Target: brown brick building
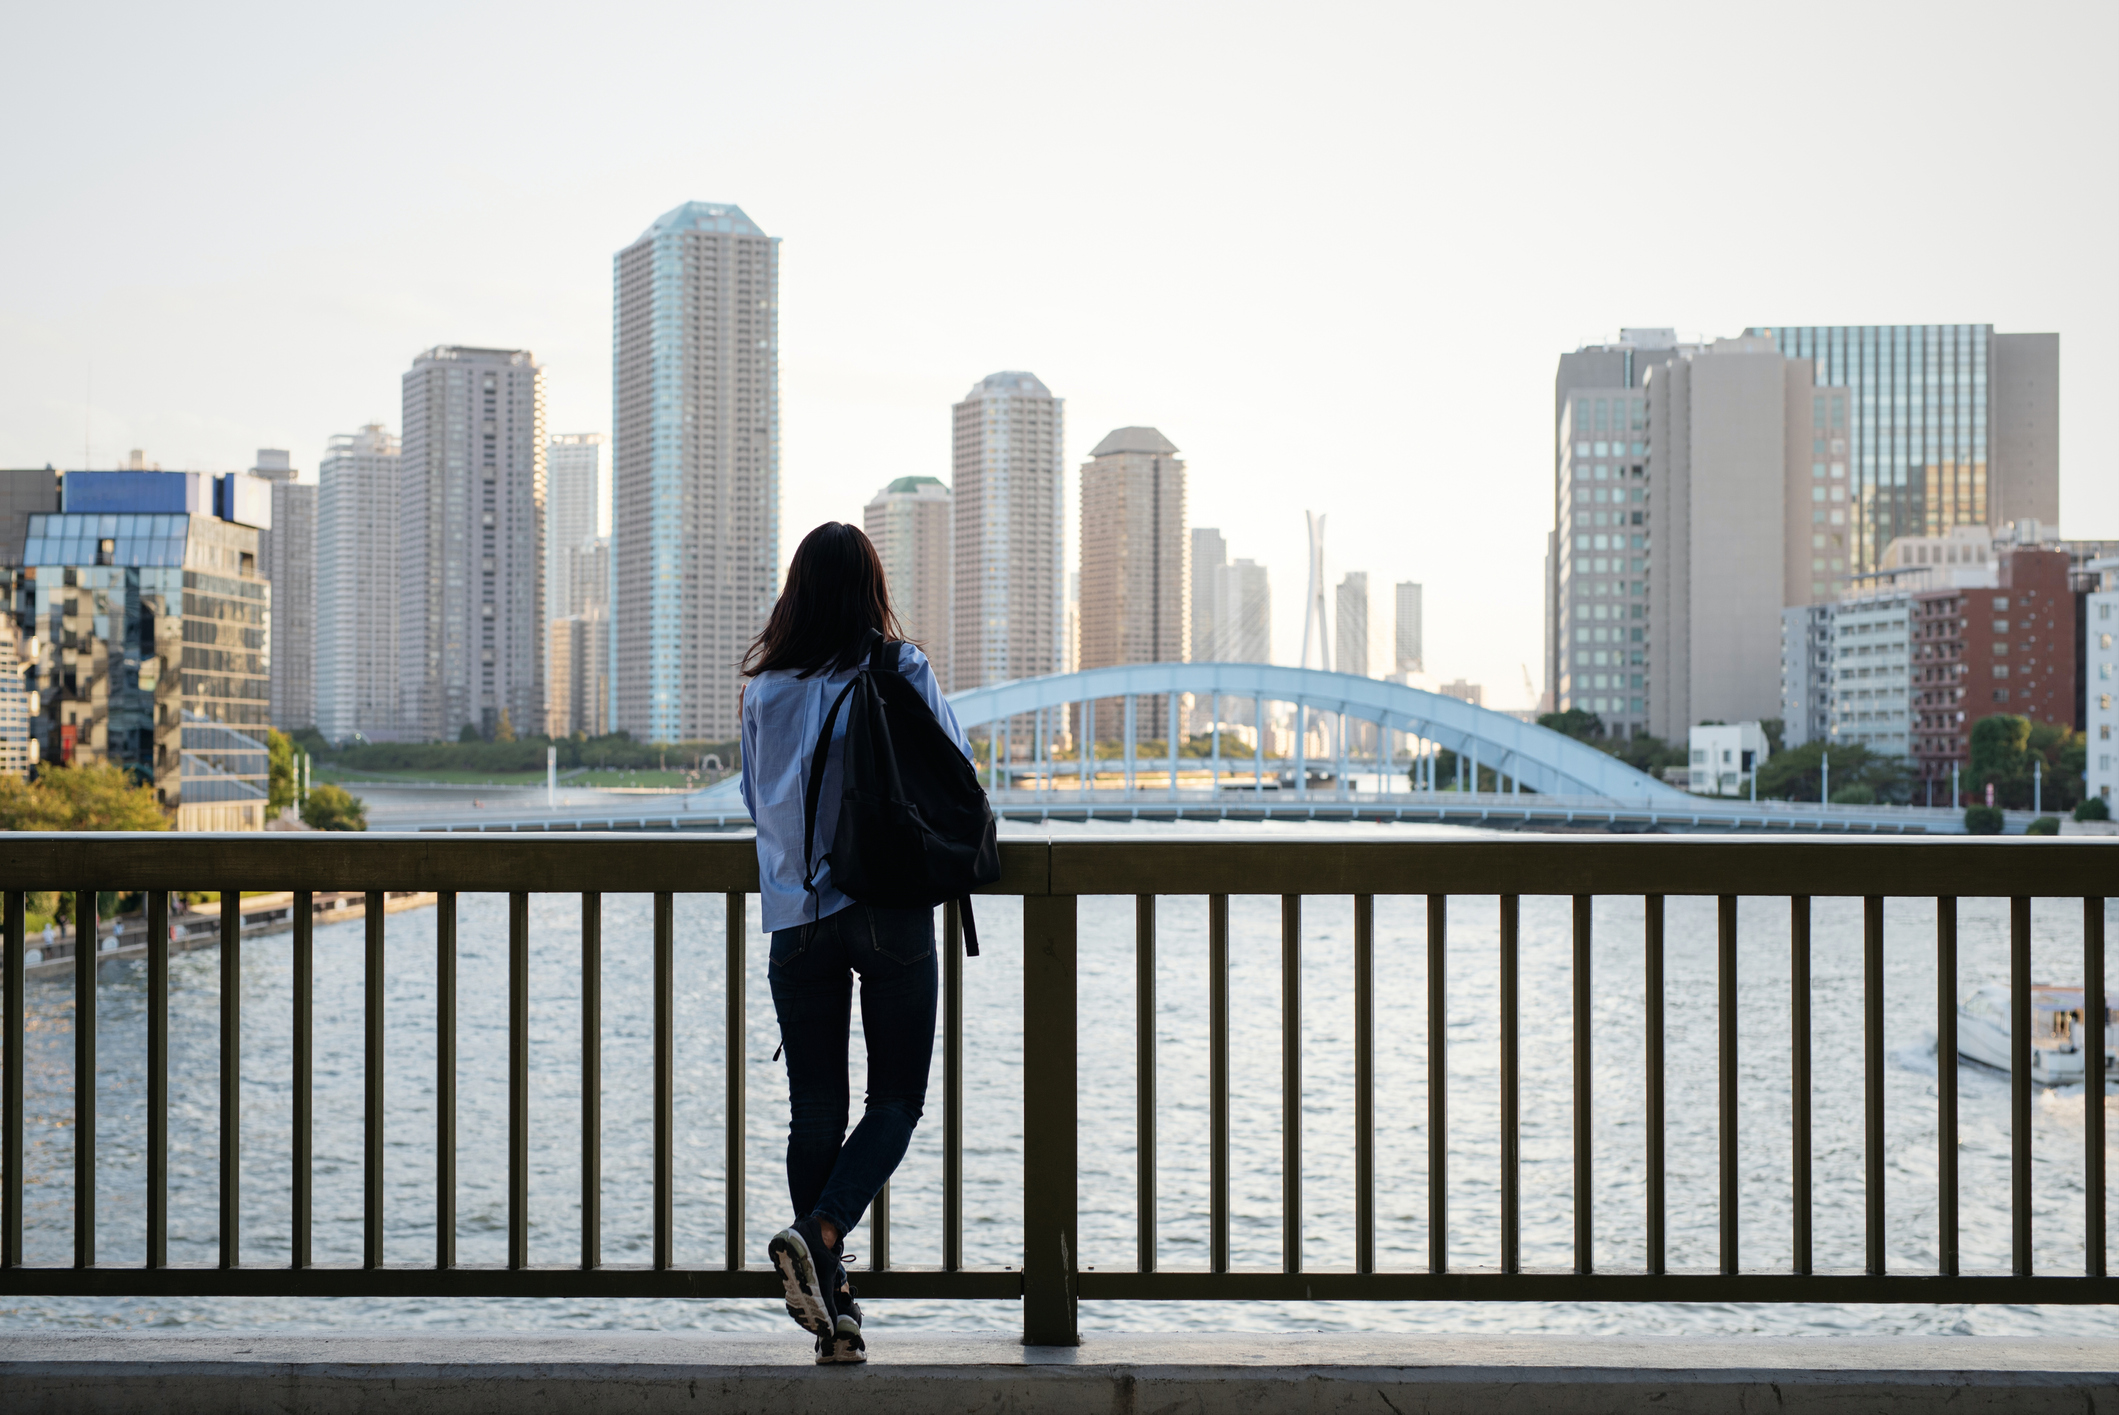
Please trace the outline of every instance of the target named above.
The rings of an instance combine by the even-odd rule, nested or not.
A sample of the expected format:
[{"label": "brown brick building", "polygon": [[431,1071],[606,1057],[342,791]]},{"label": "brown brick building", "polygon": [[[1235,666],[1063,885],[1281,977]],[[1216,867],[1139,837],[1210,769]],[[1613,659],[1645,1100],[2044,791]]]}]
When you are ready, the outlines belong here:
[{"label": "brown brick building", "polygon": [[2075,597],[2069,582],[2070,555],[2058,548],[2022,547],[1999,551],[1994,587],[1939,589],[1915,594],[1911,615],[1913,758],[1922,779],[1947,779],[1953,766],[1967,762],[1971,726],[1981,718],[1999,714],[2019,715],[2040,722],[2073,726],[2077,710]]}]

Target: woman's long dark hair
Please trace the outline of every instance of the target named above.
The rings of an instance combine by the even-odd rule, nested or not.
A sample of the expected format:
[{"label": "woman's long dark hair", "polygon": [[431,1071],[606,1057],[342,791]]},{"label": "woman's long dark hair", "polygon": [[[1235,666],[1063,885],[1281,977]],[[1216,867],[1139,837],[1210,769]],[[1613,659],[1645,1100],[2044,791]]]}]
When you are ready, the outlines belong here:
[{"label": "woman's long dark hair", "polygon": [[810,532],[799,545],[789,566],[785,585],[764,629],[747,652],[742,670],[746,677],[777,670],[792,670],[800,677],[852,668],[858,661],[869,629],[891,640],[907,638],[891,606],[884,568],[876,549],[862,530],[847,523],[827,522]]}]

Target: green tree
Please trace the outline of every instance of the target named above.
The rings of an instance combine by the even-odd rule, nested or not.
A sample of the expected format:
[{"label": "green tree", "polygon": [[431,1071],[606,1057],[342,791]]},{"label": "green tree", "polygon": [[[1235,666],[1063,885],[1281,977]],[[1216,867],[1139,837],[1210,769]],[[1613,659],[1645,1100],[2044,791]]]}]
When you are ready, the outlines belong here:
[{"label": "green tree", "polygon": [[1785,722],[1779,718],[1760,719],[1760,726],[1768,741],[1769,754],[1777,754],[1784,750]]},{"label": "green tree", "polygon": [[296,802],[296,752],[293,738],[277,729],[268,729],[267,738],[269,765],[267,815],[274,816]]},{"label": "green tree", "polygon": [[1991,783],[1997,806],[2024,810],[2036,805],[2067,809],[2082,798],[2087,749],[2086,736],[2061,723],[2035,723],[2023,716],[1995,715],[1976,721],[1971,734],[1968,769],[1971,790],[1980,797]]},{"label": "green tree", "polygon": [[2069,726],[2055,723],[2035,723],[2032,728],[2028,752],[2043,762],[2042,806],[2049,808],[2069,809],[2082,798],[2086,789],[2087,736]]},{"label": "green tree", "polygon": [[168,821],[150,786],[134,782],[126,772],[113,765],[104,763],[74,767],[53,764],[40,767],[36,782],[0,777],[0,828],[14,830],[147,831],[168,829]]},{"label": "green tree", "polygon": [[2028,749],[2032,723],[2028,718],[2011,715],[1994,715],[1975,721],[1970,736],[1968,773],[1974,792],[1981,792],[1988,783],[1996,787],[1997,803],[2005,805],[2009,789],[2017,779],[2028,775]]},{"label": "green tree", "polygon": [[1613,738],[1593,744],[1631,766],[1660,779],[1665,768],[1687,765],[1689,753],[1688,748],[1648,734]]},{"label": "green tree", "polygon": [[1605,736],[1605,729],[1598,714],[1577,708],[1571,708],[1563,712],[1545,713],[1538,718],[1537,725],[1585,741]]},{"label": "green tree", "polygon": [[458,743],[476,743],[483,742],[483,736],[477,727],[467,721],[460,729]]},{"label": "green tree", "polygon": [[2004,815],[2001,808],[1975,805],[1966,809],[1964,818],[1966,833],[1978,835],[2001,835],[2004,828]]},{"label": "green tree", "polygon": [[2110,819],[2110,811],[2108,803],[2100,796],[2090,796],[2076,805],[2073,811],[2073,818],[2078,821],[2102,821]]},{"label": "green tree", "polygon": [[365,804],[342,787],[325,783],[313,788],[302,808],[302,820],[315,829],[329,831],[365,831]]},{"label": "green tree", "polygon": [[1867,804],[1879,801],[1902,803],[1911,798],[1912,780],[1910,769],[1903,759],[1876,754],[1861,746],[1810,742],[1770,756],[1758,770],[1758,793],[1761,798],[1817,802],[1821,797],[1828,758],[1832,800],[1844,804]]}]

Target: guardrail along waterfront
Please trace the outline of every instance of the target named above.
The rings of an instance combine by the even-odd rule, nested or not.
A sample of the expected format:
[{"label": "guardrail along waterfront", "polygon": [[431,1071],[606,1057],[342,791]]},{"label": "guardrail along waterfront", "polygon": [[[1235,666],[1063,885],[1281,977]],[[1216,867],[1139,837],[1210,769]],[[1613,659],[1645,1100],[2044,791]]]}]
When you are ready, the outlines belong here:
[{"label": "guardrail along waterfront", "polygon": [[[164,911],[166,935],[173,951],[183,952],[210,947],[219,942],[224,915],[216,902],[179,911],[173,904]],[[95,951],[104,960],[130,961],[146,956],[150,924],[143,909],[126,915],[96,922]],[[78,932],[71,921],[55,921],[50,938],[38,933],[27,938],[26,968],[31,975],[71,972],[78,947]],[[294,894],[283,891],[240,900],[238,924],[242,935],[252,937],[289,932],[293,928]],[[362,893],[311,892],[307,897],[312,924],[355,920],[364,916],[368,897]],[[392,891],[384,897],[387,912],[433,905],[434,895]]]},{"label": "guardrail along waterfront", "polygon": [[[944,911],[940,1065],[934,1090],[942,1143],[941,1262],[922,1268],[891,1264],[888,1201],[869,1219],[863,1296],[1021,1300],[1027,1341],[1071,1343],[1079,1299],[2114,1303],[2119,1290],[2106,1271],[2104,1105],[2082,1109],[2083,1260],[2071,1270],[2033,1270],[2032,900],[2079,900],[2082,979],[2091,998],[2104,995],[2104,902],[2119,856],[2099,841],[1603,838],[1428,840],[1006,840],[997,895],[1021,898],[1022,1245],[1018,1267],[965,1262],[965,1092],[965,965],[954,915]],[[746,1261],[744,1044],[755,856],[748,838],[544,836],[16,836],[0,866],[5,915],[4,1179],[0,1179],[0,1293],[85,1296],[768,1297],[778,1279]],[[64,891],[82,937],[94,936],[98,890],[147,894],[144,1250],[135,1266],[96,1262],[97,1087],[75,1087],[72,1264],[24,1264],[24,891]],[[1449,1035],[1451,925],[1491,928],[1496,950],[1499,1148],[1490,1174],[1474,1176],[1452,1144],[1450,1046],[1424,1045],[1427,1263],[1405,1270],[1378,1263],[1378,1025]],[[1079,968],[1084,896],[1134,896],[1138,1225],[1130,1270],[1082,1265]],[[170,1264],[170,890],[221,890],[218,1265]],[[1960,900],[2006,900],[2010,1025],[2007,1272],[1971,1272],[1961,1262],[1956,1019]],[[292,890],[291,1099],[290,1260],[272,1266],[242,1263],[242,890]],[[433,1258],[418,1267],[384,1261],[385,892],[434,894]],[[457,895],[507,895],[506,1261],[457,1262]],[[360,1264],[313,1263],[315,893],[365,895]],[[1231,897],[1277,900],[1280,934],[1280,1264],[1240,1271],[1232,1260]],[[579,1261],[531,1263],[531,895],[580,896]],[[1158,990],[1158,895],[1204,902],[1207,1150],[1203,1270],[1166,1270],[1157,1262]],[[1934,1263],[1893,1261],[1886,1163],[1884,996],[1887,898],[1931,902],[1936,1068]],[[718,1265],[680,1264],[675,1239],[677,894],[720,894],[725,1237]],[[1831,1270],[1816,1261],[1812,900],[1860,899],[1861,1269]],[[622,1082],[651,1094],[652,1166],[644,1264],[603,1262],[603,1067],[603,894],[651,894],[651,1066]],[[1684,896],[1713,901],[1715,1264],[1706,1271],[1672,1266],[1666,914]],[[1597,1209],[1597,1091],[1612,1075],[1594,1056],[1593,1009],[1613,991],[1595,976],[1599,900],[1638,907],[1640,1042],[1641,1202],[1630,1214]],[[1567,899],[1572,953],[1563,1002],[1532,1010],[1532,1031],[1567,1034],[1566,1093],[1572,1119],[1571,1192],[1524,1192],[1522,922],[1526,898]],[[1738,1022],[1765,997],[1787,1006],[1789,1233],[1773,1235],[1774,1267],[1746,1266]],[[1304,1068],[1352,1063],[1352,1123],[1332,1148],[1352,1158],[1352,1262],[1338,1271],[1305,1269]],[[1304,903],[1321,895],[1351,901],[1351,1025],[1335,1058],[1303,1045]],[[1426,976],[1420,995],[1378,997],[1377,910],[1394,895],[1423,902]],[[1476,1178],[1498,1188],[1494,1267],[1453,1265],[1452,1186]],[[96,1075],[98,956],[74,959],[73,1062],[77,1078]],[[1738,897],[1785,899],[1784,967],[1759,970]],[[1571,1206],[1573,1262],[1546,1268],[1525,1261],[1525,1225]],[[2104,1012],[2090,1006],[2078,1023],[2090,1097],[2104,1094]],[[1597,1223],[1616,1220],[1638,1233],[1641,1261],[1621,1269],[1598,1263]]]}]

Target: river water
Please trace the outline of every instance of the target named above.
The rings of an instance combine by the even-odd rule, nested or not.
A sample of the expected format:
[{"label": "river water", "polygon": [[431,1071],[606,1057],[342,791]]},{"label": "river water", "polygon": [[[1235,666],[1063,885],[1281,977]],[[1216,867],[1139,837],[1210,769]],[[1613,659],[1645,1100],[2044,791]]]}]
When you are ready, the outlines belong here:
[{"label": "river water", "polygon": [[[1083,1303],[1083,1327],[1136,1329],[2105,1334],[2109,1321],[2097,1308],[1397,1303]],[[56,1299],[0,1299],[0,1324],[82,1326],[771,1329],[788,1325],[777,1304],[757,1301],[298,1299]],[[1081,1262],[1132,1268],[1135,1222],[1133,899],[1084,898],[1080,950]],[[980,906],[983,957],[966,962],[965,1258],[972,1265],[1020,1264],[1020,909],[999,897]],[[1376,901],[1378,1267],[1419,1269],[1427,1258],[1425,902],[1387,896]],[[1526,896],[1521,903],[1523,1260],[1528,1267],[1573,1261],[1569,900]],[[1352,900],[1317,896],[1303,907],[1304,1264],[1312,1270],[1352,1266]],[[1451,1264],[1493,1266],[1499,1257],[1497,900],[1459,895],[1448,903]],[[1673,1269],[1712,1269],[1718,1250],[1714,900],[1673,898],[1667,904],[1669,1255]],[[1175,896],[1158,902],[1159,1265],[1204,1268],[1207,1200],[1206,900]],[[1280,913],[1276,897],[1231,899],[1234,1266],[1273,1269],[1280,1261]],[[1784,899],[1741,901],[1741,1131],[1743,1267],[1784,1270],[1790,1256],[1788,911]],[[1815,1254],[1819,1269],[1862,1266],[1861,901],[1822,898],[1813,903]],[[1642,902],[1599,900],[1594,961],[1596,1256],[1600,1268],[1635,1267],[1643,1257]],[[1933,904],[1895,899],[1886,908],[1889,1251],[1894,1271],[1932,1270],[1936,1248]],[[578,1259],[579,897],[532,896],[531,1260],[565,1264]],[[497,1263],[505,1257],[506,897],[467,894],[459,899],[459,1261]],[[651,898],[604,897],[604,1259],[646,1262],[649,1218]],[[679,1263],[719,1264],[722,1252],[722,899],[677,898],[676,1246]],[[391,915],[387,948],[386,1261],[433,1260],[434,912]],[[357,1264],[361,1240],[362,924],[317,929],[313,1260]],[[290,947],[283,934],[248,941],[243,959],[244,1263],[285,1263],[288,1251]],[[171,960],[170,1261],[209,1264],[216,1256],[219,955],[208,949]],[[137,1264],[144,1245],[145,964],[107,962],[99,983],[98,1260]],[[27,1261],[71,1260],[72,981],[32,981],[27,1036]],[[2005,1272],[2009,1261],[2008,1077],[1969,1062],[1959,1064],[1963,1266]],[[749,946],[747,1252],[756,1266],[784,1215],[784,1089],[761,934]],[[2041,1272],[2082,1270],[2084,1094],[2041,1090],[2034,1104],[2036,1263]],[[892,1187],[893,1261],[906,1266],[940,1261],[939,1064],[928,1117]],[[1960,902],[1960,991],[2008,982],[2006,900]],[[2034,907],[2034,977],[2080,981],[2080,902],[2054,899]],[[1015,1329],[1016,1303],[878,1302],[870,1321],[888,1326]],[[1010,829],[1015,834],[1321,838],[1321,826],[1140,826]],[[1448,831],[1393,825],[1386,839]]]}]

